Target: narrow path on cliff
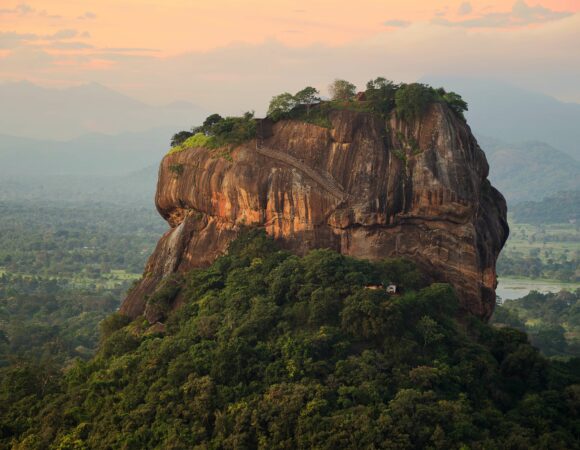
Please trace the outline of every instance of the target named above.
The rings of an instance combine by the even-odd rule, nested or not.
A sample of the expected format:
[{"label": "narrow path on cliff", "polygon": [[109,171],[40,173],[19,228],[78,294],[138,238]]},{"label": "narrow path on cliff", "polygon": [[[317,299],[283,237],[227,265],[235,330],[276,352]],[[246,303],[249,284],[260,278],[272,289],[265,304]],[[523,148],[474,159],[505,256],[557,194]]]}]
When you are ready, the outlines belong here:
[{"label": "narrow path on cliff", "polygon": [[339,183],[327,172],[320,173],[298,159],[286,153],[267,147],[254,148],[256,152],[262,155],[282,162],[301,171],[338,199],[344,201],[349,198],[349,194],[347,194]]}]

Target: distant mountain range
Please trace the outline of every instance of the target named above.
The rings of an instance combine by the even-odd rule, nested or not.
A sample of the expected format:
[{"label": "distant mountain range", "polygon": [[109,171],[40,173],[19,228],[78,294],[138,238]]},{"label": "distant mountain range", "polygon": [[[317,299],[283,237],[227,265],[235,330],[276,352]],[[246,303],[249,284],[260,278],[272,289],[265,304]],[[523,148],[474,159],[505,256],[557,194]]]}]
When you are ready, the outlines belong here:
[{"label": "distant mountain range", "polygon": [[562,102],[552,97],[539,93],[526,90],[496,80],[443,76],[439,77],[427,76],[422,81],[437,87],[441,86],[460,93],[470,106],[466,116],[471,127],[476,133],[509,142],[518,142],[535,141],[544,142],[564,152],[580,161],[580,104]]},{"label": "distant mountain range", "polygon": [[[66,183],[78,191],[69,195],[96,195],[100,192],[109,199],[121,194],[129,180],[119,181],[129,173],[143,191],[145,183],[150,183],[147,195],[139,198],[150,200],[155,187],[155,169],[168,147],[172,133],[201,123],[207,112],[187,102],[153,107],[97,84],[91,84],[61,90],[42,88],[29,83],[0,84],[0,97],[3,107],[0,111],[0,174],[5,188],[8,180],[28,180],[27,186],[48,186],[65,196]],[[456,78],[439,78],[429,77],[422,80],[436,86],[443,85],[462,94],[470,104],[468,120],[488,158],[490,165],[490,179],[506,197],[509,204],[530,200],[538,200],[562,190],[580,189],[580,105],[563,103],[544,95],[526,91],[494,81]],[[138,172],[144,168],[149,168],[146,176]]]},{"label": "distant mountain range", "polygon": [[86,135],[67,141],[40,140],[0,135],[0,176],[31,177],[61,175],[76,175],[80,176],[93,175],[107,176],[124,174],[157,164],[169,147],[171,135],[175,132],[175,128],[159,128],[142,132],[124,133],[113,136],[97,134]]},{"label": "distant mountain range", "polygon": [[486,153],[490,167],[490,179],[493,185],[501,191],[510,205],[523,201],[538,200],[562,190],[575,190],[580,189],[580,161],[576,160],[567,154],[541,142],[524,142],[512,144],[484,136],[478,136],[478,142]]},{"label": "distant mountain range", "polygon": [[161,106],[152,106],[129,97],[96,83],[87,84],[65,89],[53,89],[40,87],[27,82],[0,84],[0,134],[42,139],[61,140],[70,140],[89,133],[117,134],[128,132],[139,132],[151,129],[171,126],[174,129],[189,129],[192,125],[197,125],[209,114],[202,108],[187,102],[176,102]]}]

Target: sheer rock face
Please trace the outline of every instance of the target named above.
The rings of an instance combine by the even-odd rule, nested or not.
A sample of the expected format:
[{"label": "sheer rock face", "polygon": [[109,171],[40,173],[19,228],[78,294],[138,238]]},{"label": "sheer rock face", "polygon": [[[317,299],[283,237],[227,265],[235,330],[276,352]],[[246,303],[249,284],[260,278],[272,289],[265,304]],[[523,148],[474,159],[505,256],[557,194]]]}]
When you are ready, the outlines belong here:
[{"label": "sheer rock face", "polygon": [[465,310],[485,319],[489,318],[494,308],[496,280],[495,262],[508,234],[505,199],[487,180],[488,164],[468,126],[443,105],[434,103],[419,121],[405,122],[392,116],[387,123],[369,113],[339,110],[331,114],[332,129],[297,121],[280,121],[273,126],[272,135],[260,142],[260,149],[254,140],[234,149],[229,160],[219,156],[220,151],[195,148],[165,156],[160,166],[156,200],[157,209],[172,227],[161,239],[146,266],[144,278],[123,303],[120,311],[132,317],[145,313],[146,299],[162,279],[170,274],[208,265],[227,248],[243,226],[261,227],[291,250],[301,254],[313,248],[331,248],[350,256],[371,259],[402,256],[414,260],[436,280],[448,282],[454,286]]}]

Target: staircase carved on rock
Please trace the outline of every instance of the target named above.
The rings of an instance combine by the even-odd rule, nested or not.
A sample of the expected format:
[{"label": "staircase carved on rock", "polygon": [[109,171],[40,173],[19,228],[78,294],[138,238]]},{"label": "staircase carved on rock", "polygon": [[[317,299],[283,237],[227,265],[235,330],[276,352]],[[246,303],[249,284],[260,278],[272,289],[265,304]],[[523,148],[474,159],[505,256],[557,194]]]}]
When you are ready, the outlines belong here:
[{"label": "staircase carved on rock", "polygon": [[302,161],[288,154],[269,147],[265,147],[263,140],[257,139],[256,142],[256,152],[264,156],[284,163],[298,170],[310,178],[332,195],[342,202],[346,201],[350,196],[337,181],[333,178],[331,174],[325,171],[317,170],[313,169]]}]

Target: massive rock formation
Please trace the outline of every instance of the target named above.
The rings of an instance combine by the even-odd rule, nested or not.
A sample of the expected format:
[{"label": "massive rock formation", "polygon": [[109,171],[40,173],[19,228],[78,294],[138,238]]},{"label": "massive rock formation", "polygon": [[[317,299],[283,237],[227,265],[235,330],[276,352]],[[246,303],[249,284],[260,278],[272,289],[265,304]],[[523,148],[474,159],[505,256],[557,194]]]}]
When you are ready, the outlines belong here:
[{"label": "massive rock formation", "polygon": [[171,226],[148,261],[142,282],[128,295],[120,311],[134,318],[144,313],[147,299],[162,279],[173,273],[207,265],[224,252],[243,226],[261,227],[293,251],[303,253],[312,248],[330,248],[355,257],[373,259],[401,256],[412,259],[435,279],[451,283],[455,288],[465,310],[485,319],[491,315],[495,303],[496,259],[508,235],[505,199],[487,180],[488,164],[467,124],[443,104],[433,103],[421,118],[413,121],[399,120],[394,113],[387,122],[370,113],[341,110],[330,113],[331,129],[299,121],[288,120],[275,123],[268,136],[239,146],[230,152],[193,148],[165,156],[160,166],[156,200],[158,210]]}]

